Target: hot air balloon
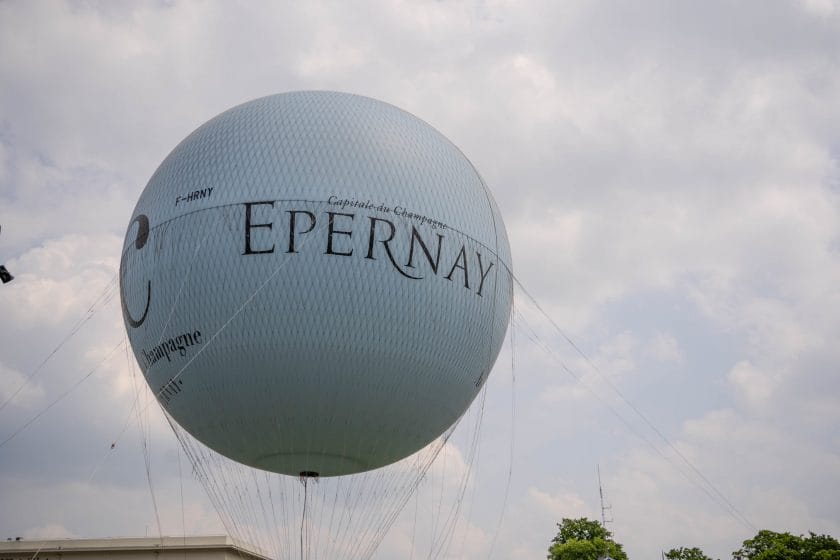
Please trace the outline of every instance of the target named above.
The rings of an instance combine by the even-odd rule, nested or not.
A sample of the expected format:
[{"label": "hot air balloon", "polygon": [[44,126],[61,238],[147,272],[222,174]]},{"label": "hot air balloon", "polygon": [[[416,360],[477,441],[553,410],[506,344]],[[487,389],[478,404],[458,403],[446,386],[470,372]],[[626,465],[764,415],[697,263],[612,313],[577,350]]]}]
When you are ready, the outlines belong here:
[{"label": "hot air balloon", "polygon": [[[511,309],[512,281],[509,246],[500,213],[484,181],[460,150],[427,123],[387,103],[347,93],[308,91],[269,96],[234,107],[205,123],[175,147],[154,173],[137,202],[127,230],[120,268],[120,286],[124,321],[137,362],[230,533],[254,541],[253,527],[262,526],[276,557],[369,557],[444,445],[453,427],[485,384],[504,338]],[[328,510],[330,522],[317,526],[312,517]],[[319,493],[307,489],[306,481],[320,478]],[[302,491],[287,480],[302,480]]]},{"label": "hot air balloon", "polygon": [[486,184],[459,149],[425,122],[389,104],[361,96],[331,92],[293,92],[256,99],[222,113],[194,131],[173,150],[154,173],[138,200],[125,237],[120,276],[124,319],[134,354],[153,392],[172,419],[205,445],[243,464],[278,473],[335,476],[374,469],[406,457],[434,440],[464,412],[486,379],[503,342],[511,306],[510,253],[503,222]]}]

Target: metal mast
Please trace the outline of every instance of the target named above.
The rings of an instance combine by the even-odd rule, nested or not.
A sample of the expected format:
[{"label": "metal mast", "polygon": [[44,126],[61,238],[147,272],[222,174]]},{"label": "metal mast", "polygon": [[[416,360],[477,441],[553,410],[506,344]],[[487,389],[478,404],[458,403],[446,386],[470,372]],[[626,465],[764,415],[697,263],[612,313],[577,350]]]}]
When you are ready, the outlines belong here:
[{"label": "metal mast", "polygon": [[605,504],[604,499],[604,495],[602,487],[600,471],[600,467],[598,463],[597,468],[600,501],[601,511],[601,518],[602,526],[606,528],[606,523],[611,523],[614,521],[611,517],[607,520],[607,511],[611,511],[611,505]]}]

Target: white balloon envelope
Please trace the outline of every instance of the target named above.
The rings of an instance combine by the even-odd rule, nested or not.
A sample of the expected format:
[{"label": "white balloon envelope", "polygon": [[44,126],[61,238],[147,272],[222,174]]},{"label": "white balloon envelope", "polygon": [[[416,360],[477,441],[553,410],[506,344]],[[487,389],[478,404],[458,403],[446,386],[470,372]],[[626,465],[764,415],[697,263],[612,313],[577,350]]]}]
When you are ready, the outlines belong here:
[{"label": "white balloon envelope", "polygon": [[501,216],[483,180],[459,149],[428,124],[393,106],[369,98],[336,92],[295,92],[261,98],[230,109],[198,128],[174,149],[155,172],[138,201],[126,235],[121,264],[123,314],[132,348],[149,384],[168,413],[201,443],[238,462],[277,473],[329,476],[367,471],[402,459],[434,440],[465,411],[488,376],[506,333],[512,297],[510,251]]}]

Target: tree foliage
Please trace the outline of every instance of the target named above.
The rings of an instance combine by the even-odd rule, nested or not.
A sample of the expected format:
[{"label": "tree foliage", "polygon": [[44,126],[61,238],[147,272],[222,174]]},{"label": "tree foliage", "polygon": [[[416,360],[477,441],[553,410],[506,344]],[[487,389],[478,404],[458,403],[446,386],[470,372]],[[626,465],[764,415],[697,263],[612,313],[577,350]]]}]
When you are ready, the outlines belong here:
[{"label": "tree foliage", "polygon": [[[795,535],[788,532],[780,533],[768,530],[760,530],[753,538],[743,541],[741,548],[732,553],[732,560],[840,560],[840,541],[830,535],[818,534],[809,531],[807,535]],[[598,522],[585,518],[570,519],[565,517],[558,525],[558,531],[550,545],[547,558],[551,560],[601,560],[608,558],[615,560],[628,560],[622,545],[614,541],[610,532]],[[680,547],[669,550],[664,556],[666,560],[713,560],[697,547]]]},{"label": "tree foliage", "polygon": [[677,549],[672,549],[665,553],[665,558],[668,560],[713,560],[705,554],[702,550],[696,547],[687,548],[681,547]]},{"label": "tree foliage", "polygon": [[787,532],[779,533],[768,530],[760,530],[755,537],[744,541],[741,548],[732,553],[733,560],[840,560],[840,543],[835,538],[828,535],[819,535],[809,532],[808,536],[797,536]]},{"label": "tree foliage", "polygon": [[627,556],[622,547],[612,539],[612,534],[598,522],[585,518],[571,519],[565,518],[558,525],[559,532],[552,540],[548,556],[548,560],[596,560],[607,557],[617,560],[627,560]]}]

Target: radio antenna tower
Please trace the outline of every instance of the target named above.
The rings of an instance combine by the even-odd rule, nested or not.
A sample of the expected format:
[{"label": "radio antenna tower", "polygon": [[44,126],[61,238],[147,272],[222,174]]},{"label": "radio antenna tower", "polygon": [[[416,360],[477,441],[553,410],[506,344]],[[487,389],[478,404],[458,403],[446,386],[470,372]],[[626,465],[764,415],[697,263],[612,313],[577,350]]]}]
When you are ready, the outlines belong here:
[{"label": "radio antenna tower", "polygon": [[[600,470],[600,466],[598,463],[597,468],[600,501],[601,511],[601,519],[602,525],[605,529],[607,523],[612,523],[613,519],[611,516],[611,510],[612,506],[605,504],[604,497],[601,480]],[[610,519],[607,518],[607,514],[608,510],[610,513]]]}]

